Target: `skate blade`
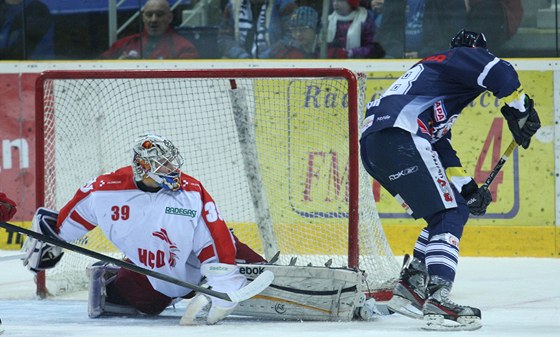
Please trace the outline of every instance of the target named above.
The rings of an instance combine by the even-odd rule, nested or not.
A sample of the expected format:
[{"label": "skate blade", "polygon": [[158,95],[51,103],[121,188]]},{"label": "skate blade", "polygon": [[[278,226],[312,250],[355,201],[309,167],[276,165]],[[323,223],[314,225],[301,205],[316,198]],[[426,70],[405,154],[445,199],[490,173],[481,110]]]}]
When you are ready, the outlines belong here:
[{"label": "skate blade", "polygon": [[421,328],[424,330],[435,331],[470,331],[478,329],[482,327],[480,317],[476,316],[462,316],[457,319],[457,321],[445,319],[442,315],[425,315],[423,318],[424,324]]},{"label": "skate blade", "polygon": [[407,317],[415,319],[423,319],[423,312],[414,306],[413,306],[411,301],[403,297],[397,295],[393,295],[393,296],[387,303],[387,307],[391,310]]}]

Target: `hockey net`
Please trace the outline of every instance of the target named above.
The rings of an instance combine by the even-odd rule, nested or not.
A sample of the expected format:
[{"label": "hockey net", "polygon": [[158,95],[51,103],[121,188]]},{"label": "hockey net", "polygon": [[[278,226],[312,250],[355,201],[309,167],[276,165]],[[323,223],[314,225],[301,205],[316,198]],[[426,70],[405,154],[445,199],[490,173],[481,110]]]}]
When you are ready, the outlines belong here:
[{"label": "hockey net", "polygon": [[[136,71],[53,71],[42,73],[37,82],[37,204],[58,210],[91,178],[131,164],[133,139],[144,133],[151,132],[168,137],[179,149],[185,159],[184,172],[200,180],[216,201],[223,217],[239,239],[269,259],[279,250],[281,259],[276,263],[320,266],[330,261],[332,267],[359,267],[367,272],[370,293],[379,298],[391,288],[399,272],[399,267],[386,240],[374,202],[370,178],[362,168],[359,157],[358,130],[365,94],[365,77],[344,69],[269,69],[215,70],[175,71],[148,70]],[[55,295],[84,289],[88,286],[84,268],[93,261],[88,257],[67,251],[57,267],[38,279],[38,293]],[[76,242],[86,248],[117,257],[122,257],[100,231],[94,230]]]}]

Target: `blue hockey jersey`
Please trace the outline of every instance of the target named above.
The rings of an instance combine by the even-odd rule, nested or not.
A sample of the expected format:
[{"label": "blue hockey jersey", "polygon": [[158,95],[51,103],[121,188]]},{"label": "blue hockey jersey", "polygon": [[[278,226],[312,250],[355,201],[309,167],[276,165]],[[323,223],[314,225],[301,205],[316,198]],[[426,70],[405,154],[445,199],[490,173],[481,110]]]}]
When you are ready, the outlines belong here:
[{"label": "blue hockey jersey", "polygon": [[487,90],[507,103],[517,100],[524,94],[517,73],[510,63],[498,58],[483,48],[458,47],[423,59],[413,66],[390,86],[379,98],[369,103],[367,107],[366,117],[362,126],[362,138],[370,133],[391,127],[401,128],[429,140],[438,152],[445,167],[461,165],[448,141],[452,127],[462,110],[478,96]]}]

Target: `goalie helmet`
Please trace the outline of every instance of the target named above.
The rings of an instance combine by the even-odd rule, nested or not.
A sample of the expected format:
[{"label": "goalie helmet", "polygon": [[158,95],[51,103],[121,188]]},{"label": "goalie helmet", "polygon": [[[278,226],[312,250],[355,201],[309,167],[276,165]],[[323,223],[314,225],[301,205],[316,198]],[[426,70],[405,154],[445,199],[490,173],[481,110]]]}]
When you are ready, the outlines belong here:
[{"label": "goalie helmet", "polygon": [[459,47],[463,46],[464,47],[472,47],[470,48],[478,47],[482,48],[487,49],[487,44],[486,39],[483,33],[479,33],[470,31],[463,29],[455,35],[452,39],[450,43],[451,48]]},{"label": "goalie helmet", "polygon": [[150,134],[145,134],[135,140],[133,148],[133,161],[132,165],[135,180],[140,181],[147,177],[151,178],[161,187],[167,190],[175,191],[180,189],[180,169],[183,163],[183,159],[178,150],[168,139],[158,135]]}]

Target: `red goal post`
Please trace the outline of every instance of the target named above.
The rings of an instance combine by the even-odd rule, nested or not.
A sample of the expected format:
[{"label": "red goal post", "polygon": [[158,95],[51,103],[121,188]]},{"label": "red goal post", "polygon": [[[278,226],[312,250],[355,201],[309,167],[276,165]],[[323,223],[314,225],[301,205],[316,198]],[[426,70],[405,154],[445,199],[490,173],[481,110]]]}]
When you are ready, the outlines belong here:
[{"label": "red goal post", "polygon": [[[349,266],[366,270],[372,293],[383,293],[392,286],[399,269],[384,235],[375,206],[370,179],[361,166],[359,155],[359,123],[363,116],[365,96],[365,77],[343,68],[269,69],[146,70],[46,71],[36,81],[36,205],[59,210],[90,178],[130,164],[131,140],[147,131],[162,134],[175,143],[185,158],[184,171],[200,180],[214,197],[223,216],[241,240],[268,258],[279,250],[285,263],[296,257],[301,264],[321,265],[328,260],[334,261],[333,266]],[[87,258],[67,252],[60,265],[48,273],[37,277],[37,290],[40,295],[68,292],[84,287]],[[117,250],[99,233],[93,233],[77,241],[87,248],[119,256]]]}]

